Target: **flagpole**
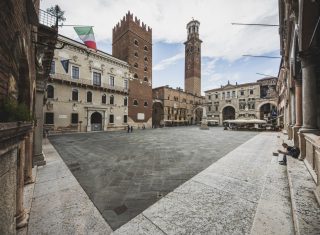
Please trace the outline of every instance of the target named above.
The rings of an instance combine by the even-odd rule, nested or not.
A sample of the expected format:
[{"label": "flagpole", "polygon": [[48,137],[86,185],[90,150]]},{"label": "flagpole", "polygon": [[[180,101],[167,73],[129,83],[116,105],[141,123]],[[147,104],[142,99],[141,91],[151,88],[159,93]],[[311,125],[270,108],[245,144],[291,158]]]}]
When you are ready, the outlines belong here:
[{"label": "flagpole", "polygon": [[62,25],[57,25],[61,27],[65,26],[78,27],[93,27],[95,26],[81,25],[68,25],[60,24]]}]

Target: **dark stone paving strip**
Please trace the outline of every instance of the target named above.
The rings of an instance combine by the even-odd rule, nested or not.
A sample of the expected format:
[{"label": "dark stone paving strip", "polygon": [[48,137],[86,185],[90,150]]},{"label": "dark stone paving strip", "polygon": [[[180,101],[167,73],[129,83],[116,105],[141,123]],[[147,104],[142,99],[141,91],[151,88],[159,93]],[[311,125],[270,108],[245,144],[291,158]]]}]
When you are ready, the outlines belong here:
[{"label": "dark stone paving strip", "polygon": [[118,132],[75,134],[51,136],[50,140],[83,188],[107,221],[114,230],[136,216],[151,205],[189,179],[219,159],[238,146],[257,134],[253,132],[237,132],[225,131],[221,128],[212,128],[208,131],[203,131],[196,127],[182,127],[180,128],[171,128],[136,131],[132,133]]}]

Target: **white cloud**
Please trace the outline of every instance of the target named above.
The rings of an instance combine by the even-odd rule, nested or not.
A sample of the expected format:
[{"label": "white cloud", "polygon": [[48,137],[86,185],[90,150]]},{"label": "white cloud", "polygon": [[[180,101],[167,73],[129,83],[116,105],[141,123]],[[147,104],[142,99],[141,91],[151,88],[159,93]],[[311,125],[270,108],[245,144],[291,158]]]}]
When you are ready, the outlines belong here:
[{"label": "white cloud", "polygon": [[[190,21],[192,17],[200,21],[200,36],[203,41],[202,48],[202,56],[218,57],[227,59],[231,61],[239,58],[244,54],[253,54],[257,55],[277,50],[279,46],[278,27],[238,26],[232,26],[230,22],[255,23],[264,23],[277,24],[278,20],[277,13],[277,0],[176,0],[106,0],[93,0],[89,2],[82,0],[75,1],[55,0],[42,0],[41,5],[42,10],[52,5],[58,4],[65,12],[66,24],[95,25],[94,30],[98,44],[103,41],[111,43],[112,33],[112,29],[129,9],[136,16],[149,26],[153,28],[153,41],[160,41],[180,43],[186,41],[186,24]],[[62,34],[73,38],[77,37],[72,27],[63,27],[60,31]]]},{"label": "white cloud", "polygon": [[184,58],[184,53],[181,53],[177,54],[173,56],[162,60],[157,64],[153,66],[153,70],[156,71],[158,71],[163,70],[172,65],[173,65],[179,60],[183,58]]}]

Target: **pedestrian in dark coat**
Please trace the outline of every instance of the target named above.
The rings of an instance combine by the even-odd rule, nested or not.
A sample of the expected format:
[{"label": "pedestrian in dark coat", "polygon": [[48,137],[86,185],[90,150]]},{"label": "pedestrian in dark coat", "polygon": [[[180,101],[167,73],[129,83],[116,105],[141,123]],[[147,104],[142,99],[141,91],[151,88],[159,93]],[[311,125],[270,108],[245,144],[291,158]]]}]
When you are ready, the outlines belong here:
[{"label": "pedestrian in dark coat", "polygon": [[130,127],[131,133],[133,132],[133,126]]}]

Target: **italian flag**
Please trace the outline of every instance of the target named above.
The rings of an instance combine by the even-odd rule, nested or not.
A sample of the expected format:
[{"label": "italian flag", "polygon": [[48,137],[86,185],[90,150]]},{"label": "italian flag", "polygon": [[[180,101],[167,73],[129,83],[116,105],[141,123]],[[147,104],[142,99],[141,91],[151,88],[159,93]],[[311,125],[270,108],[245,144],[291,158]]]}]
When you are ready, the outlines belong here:
[{"label": "italian flag", "polygon": [[93,31],[93,27],[91,26],[84,26],[80,27],[74,27],[74,29],[78,35],[79,37],[89,49],[90,48],[97,50],[96,45],[96,44]]}]

